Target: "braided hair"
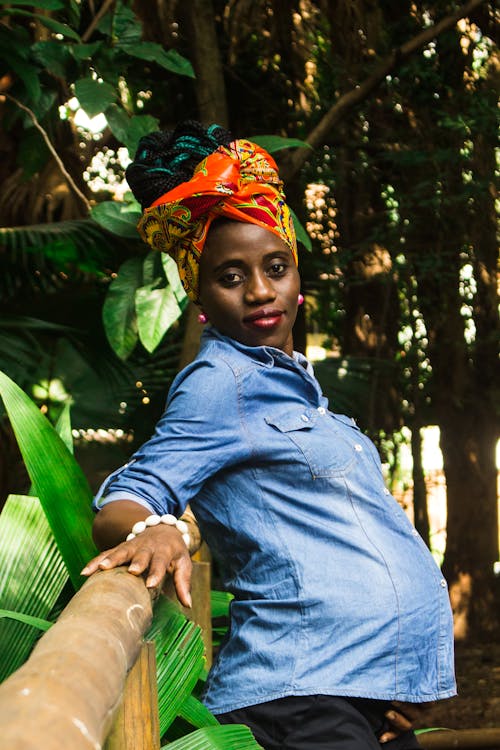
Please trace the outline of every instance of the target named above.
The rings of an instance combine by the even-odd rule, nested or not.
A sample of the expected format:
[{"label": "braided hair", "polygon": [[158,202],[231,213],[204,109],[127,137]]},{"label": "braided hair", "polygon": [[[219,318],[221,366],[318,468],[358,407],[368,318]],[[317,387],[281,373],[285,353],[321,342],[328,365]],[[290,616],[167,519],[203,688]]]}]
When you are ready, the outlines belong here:
[{"label": "braided hair", "polygon": [[188,120],[180,123],[173,131],[161,132],[154,132],[140,139],[134,161],[126,169],[126,180],[143,210],[164,194],[178,185],[191,179],[195,168],[201,161],[215,151],[221,145],[227,145],[234,139],[230,132],[215,123],[206,127],[194,120]]}]

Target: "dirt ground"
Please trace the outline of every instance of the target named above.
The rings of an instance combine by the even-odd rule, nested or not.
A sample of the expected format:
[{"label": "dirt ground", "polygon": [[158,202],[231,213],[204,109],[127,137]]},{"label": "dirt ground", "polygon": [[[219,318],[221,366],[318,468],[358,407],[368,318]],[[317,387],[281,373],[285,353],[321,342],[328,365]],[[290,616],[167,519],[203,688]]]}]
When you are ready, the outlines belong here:
[{"label": "dirt ground", "polygon": [[495,643],[480,645],[456,644],[456,671],[459,696],[439,703],[427,710],[419,723],[423,727],[444,727],[452,729],[467,729],[500,727],[500,640]]}]

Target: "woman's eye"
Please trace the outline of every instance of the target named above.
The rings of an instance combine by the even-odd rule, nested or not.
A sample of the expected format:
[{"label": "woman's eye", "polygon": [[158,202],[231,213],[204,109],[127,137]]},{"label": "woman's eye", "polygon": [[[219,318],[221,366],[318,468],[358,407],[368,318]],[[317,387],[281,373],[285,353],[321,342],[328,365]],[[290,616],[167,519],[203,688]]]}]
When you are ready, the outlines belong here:
[{"label": "woman's eye", "polygon": [[221,283],[229,286],[237,284],[242,279],[242,275],[240,273],[232,272],[228,272],[223,275],[220,279]]},{"label": "woman's eye", "polygon": [[270,268],[270,273],[273,275],[278,276],[282,275],[286,272],[287,266],[285,263],[274,263]]}]

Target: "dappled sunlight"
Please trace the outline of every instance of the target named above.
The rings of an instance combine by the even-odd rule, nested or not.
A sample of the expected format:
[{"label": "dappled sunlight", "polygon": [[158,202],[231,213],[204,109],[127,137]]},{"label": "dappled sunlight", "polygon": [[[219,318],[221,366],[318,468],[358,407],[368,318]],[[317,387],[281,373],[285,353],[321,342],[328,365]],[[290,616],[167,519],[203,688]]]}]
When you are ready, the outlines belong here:
[{"label": "dappled sunlight", "polygon": [[454,633],[456,641],[464,640],[467,638],[469,625],[468,621],[472,589],[472,579],[470,574],[466,573],[460,573],[457,579],[451,586],[449,590],[451,603],[454,615]]}]

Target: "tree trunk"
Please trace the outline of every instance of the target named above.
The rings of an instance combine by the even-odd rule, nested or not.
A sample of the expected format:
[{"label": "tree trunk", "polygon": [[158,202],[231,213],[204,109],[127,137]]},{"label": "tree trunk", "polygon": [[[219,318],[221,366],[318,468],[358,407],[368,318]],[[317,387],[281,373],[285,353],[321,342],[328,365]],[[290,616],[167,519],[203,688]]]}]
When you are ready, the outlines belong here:
[{"label": "tree trunk", "polygon": [[215,23],[215,13],[212,0],[192,0],[188,3],[180,3],[179,8],[189,44],[190,56],[196,75],[195,84],[195,89],[200,119],[205,123],[209,124],[215,122],[224,127],[228,127],[227,101],[222,62]]},{"label": "tree trunk", "polygon": [[422,439],[419,424],[415,422],[411,428],[411,449],[413,466],[412,467],[413,493],[414,522],[415,526],[425,543],[430,547],[430,531],[429,518],[427,504],[427,494],[422,459]]},{"label": "tree trunk", "polygon": [[481,122],[475,125],[473,166],[476,188],[469,231],[473,252],[474,277],[477,289],[473,302],[473,318],[475,325],[473,360],[469,365],[471,385],[469,396],[442,416],[441,433],[448,493],[447,545],[444,566],[444,571],[452,585],[451,591],[456,600],[456,605],[464,614],[470,599],[469,618],[459,618],[464,633],[494,629],[496,625],[493,613],[498,611],[494,598],[499,595],[493,573],[493,563],[498,560],[498,528],[496,446],[498,435],[498,413],[495,401],[498,385],[498,366],[497,353],[499,326],[496,264],[497,260],[495,193],[496,102],[499,68],[492,62],[487,79],[478,84],[477,96],[481,96],[483,102]]}]

